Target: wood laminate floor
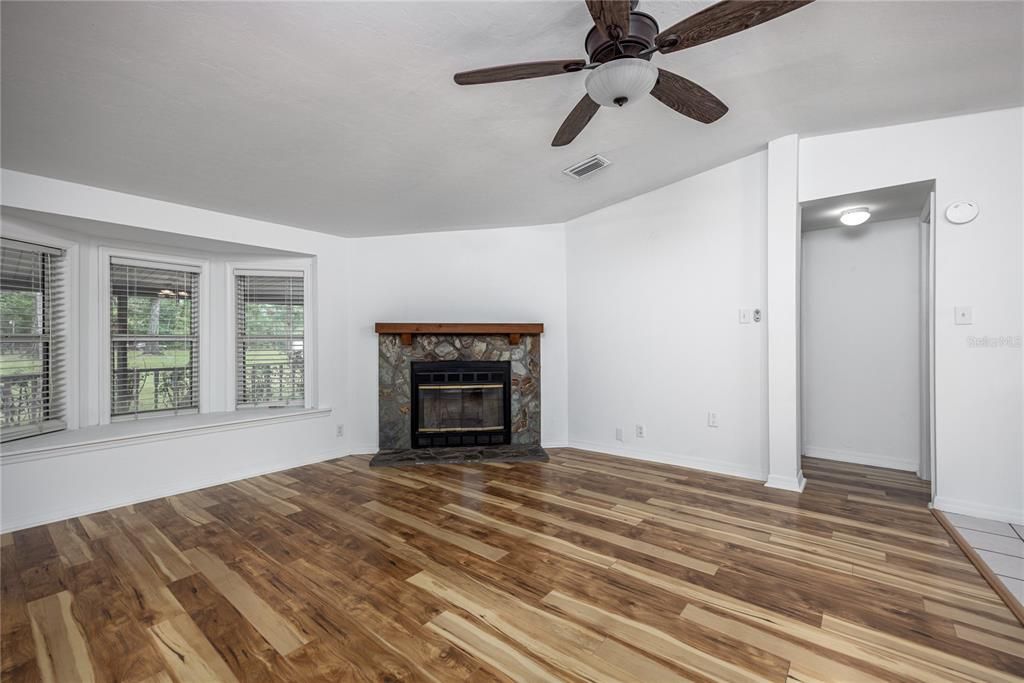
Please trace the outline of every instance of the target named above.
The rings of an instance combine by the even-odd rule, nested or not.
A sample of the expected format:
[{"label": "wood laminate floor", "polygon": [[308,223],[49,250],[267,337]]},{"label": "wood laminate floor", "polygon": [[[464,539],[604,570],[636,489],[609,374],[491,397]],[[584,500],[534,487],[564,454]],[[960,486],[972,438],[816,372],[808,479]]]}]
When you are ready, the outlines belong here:
[{"label": "wood laminate floor", "polygon": [[4,535],[2,545],[2,677],[4,681],[634,681],[1011,681],[1024,673],[1024,631],[926,510],[927,487],[910,474],[805,458],[808,486],[803,495],[767,489],[757,482],[573,450],[553,449],[552,462],[369,470],[367,456],[349,457]]}]

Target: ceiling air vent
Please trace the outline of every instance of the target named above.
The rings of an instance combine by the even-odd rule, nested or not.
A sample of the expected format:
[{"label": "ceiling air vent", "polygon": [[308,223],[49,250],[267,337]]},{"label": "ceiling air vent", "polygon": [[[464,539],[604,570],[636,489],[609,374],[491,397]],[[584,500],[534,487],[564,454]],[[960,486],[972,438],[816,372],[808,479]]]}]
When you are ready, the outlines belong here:
[{"label": "ceiling air vent", "polygon": [[599,155],[594,155],[570,167],[563,170],[564,174],[580,179],[601,169],[609,165],[610,161]]}]

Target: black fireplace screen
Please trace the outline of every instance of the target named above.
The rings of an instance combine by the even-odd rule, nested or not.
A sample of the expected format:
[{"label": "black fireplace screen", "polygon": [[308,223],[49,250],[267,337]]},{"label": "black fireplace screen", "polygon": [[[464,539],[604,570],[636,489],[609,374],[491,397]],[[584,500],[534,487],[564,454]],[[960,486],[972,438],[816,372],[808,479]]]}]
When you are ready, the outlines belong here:
[{"label": "black fireplace screen", "polygon": [[458,361],[412,362],[412,442],[414,447],[460,446],[502,444],[510,442],[510,362]]}]

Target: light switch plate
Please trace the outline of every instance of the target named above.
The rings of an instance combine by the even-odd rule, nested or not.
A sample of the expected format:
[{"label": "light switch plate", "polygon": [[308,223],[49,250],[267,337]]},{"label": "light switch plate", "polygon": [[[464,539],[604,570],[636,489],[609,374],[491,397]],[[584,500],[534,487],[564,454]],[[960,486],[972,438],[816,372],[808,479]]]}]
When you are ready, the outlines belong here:
[{"label": "light switch plate", "polygon": [[973,310],[971,306],[956,306],[954,310],[955,320],[955,325],[969,325],[973,324]]},{"label": "light switch plate", "polygon": [[753,315],[753,311],[750,309],[739,309],[739,324],[751,324]]}]

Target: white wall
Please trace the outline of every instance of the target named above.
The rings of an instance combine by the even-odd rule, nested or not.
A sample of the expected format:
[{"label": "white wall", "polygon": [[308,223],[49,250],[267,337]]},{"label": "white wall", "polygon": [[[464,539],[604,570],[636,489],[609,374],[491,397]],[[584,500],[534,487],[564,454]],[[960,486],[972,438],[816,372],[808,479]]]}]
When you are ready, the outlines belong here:
[{"label": "white wall", "polygon": [[[5,170],[2,177],[3,205],[127,226],[135,226],[180,236],[215,239],[279,250],[299,249],[316,257],[316,340],[319,348],[317,385],[320,406],[333,408],[333,414],[315,418],[106,448],[62,453],[56,457],[20,462],[5,461],[0,468],[0,522],[5,530],[28,526],[317,461],[349,452],[350,439],[336,437],[335,423],[344,422],[348,401],[347,294],[345,277],[347,241],[328,235]],[[96,374],[99,361],[85,352],[71,381],[77,385],[100,386]],[[98,317],[84,312],[76,322],[79,340],[98,335]],[[97,423],[96,401],[86,400],[79,411],[80,427]],[[83,302],[100,294],[88,290],[99,285],[86,277],[77,293]],[[211,282],[215,297],[223,295],[216,280]],[[96,251],[82,250],[83,259]],[[126,226],[125,235],[138,234]]]},{"label": "white wall", "polygon": [[[377,320],[482,321],[542,321],[548,330],[542,341],[543,440],[759,478],[767,476],[766,324],[739,325],[738,309],[765,306],[766,153],[761,152],[558,226],[347,240],[323,234],[4,170],[2,204],[103,222],[314,255],[316,259],[320,405],[334,408],[329,418],[256,427],[2,466],[3,528],[24,526],[352,452],[372,451],[376,446],[376,341],[371,325]],[[935,178],[940,217],[936,226],[937,505],[942,509],[1023,521],[1022,365],[1020,345],[969,348],[966,337],[1019,338],[1024,307],[1022,271],[1022,110],[1017,109],[800,140],[799,201]],[[958,198],[979,201],[982,215],[969,226],[953,227],[940,216],[945,206]],[[953,305],[974,305],[974,326],[952,326]],[[720,427],[707,427],[707,411],[719,413]],[[637,423],[646,425],[646,439],[634,437]],[[344,439],[334,435],[338,423],[347,425]],[[617,425],[624,429],[624,443],[614,440]],[[462,284],[474,283],[469,297]]]},{"label": "white wall", "polygon": [[[1024,220],[1022,153],[1024,146],[1024,109],[1013,109],[812,138],[800,141],[800,201],[935,178],[938,219],[935,223],[935,296],[936,440],[935,505],[941,509],[993,518],[1024,521],[1024,445],[1022,441],[1022,365],[1019,339],[1022,332],[1022,224]],[[944,218],[945,207],[957,200],[974,200],[982,209],[974,223],[957,227]],[[973,305],[973,326],[954,326],[952,309],[959,305]],[[967,337],[987,337],[997,340],[997,346],[970,347]]]},{"label": "white wall", "polygon": [[911,218],[866,224],[858,228],[833,228],[802,233],[802,294],[803,438],[805,455],[914,471],[919,467],[921,442],[921,340],[919,219]]},{"label": "white wall", "polygon": [[407,235],[352,240],[346,289],[351,293],[352,410],[350,414],[354,447],[361,452],[377,451],[378,337],[373,331],[374,322],[542,322],[546,327],[541,339],[542,442],[546,445],[565,445],[568,439],[567,406],[566,246],[564,225],[556,225]]},{"label": "white wall", "polygon": [[[765,428],[762,366],[764,324],[739,324],[738,309],[763,307],[762,296],[766,153],[758,153],[567,223],[569,339],[569,440],[575,446],[757,478],[766,476]],[[708,428],[707,411],[718,412],[720,427]],[[636,438],[635,424],[646,426],[646,438]],[[615,441],[616,426],[624,428],[624,443]]]},{"label": "white wall", "polygon": [[[372,330],[374,321],[544,322],[546,331],[542,338],[542,439],[548,446],[567,443],[567,402],[565,244],[563,225],[352,240],[4,170],[2,203],[7,206],[123,226],[126,239],[143,239],[138,228],[173,236],[160,241],[184,245],[191,239],[213,239],[267,249],[300,251],[315,256],[319,405],[333,408],[331,415],[305,421],[242,427],[220,432],[153,440],[142,444],[84,449],[57,457],[20,462],[5,461],[2,467],[2,528],[19,528],[237,479],[349,453],[377,450],[377,339]],[[122,245],[118,240],[82,238],[81,311],[93,311],[99,293],[89,271],[99,245]],[[90,314],[77,319],[75,331],[93,352],[84,352],[75,387],[100,385],[93,356],[101,346],[84,341],[100,334]],[[96,401],[84,401],[78,426],[86,427],[100,422]],[[210,278],[214,301],[226,300],[220,275]],[[346,425],[344,439],[335,436],[338,423]],[[223,258],[213,258],[211,270],[223,267]]]}]

